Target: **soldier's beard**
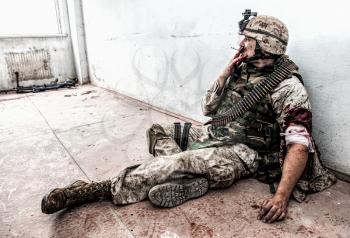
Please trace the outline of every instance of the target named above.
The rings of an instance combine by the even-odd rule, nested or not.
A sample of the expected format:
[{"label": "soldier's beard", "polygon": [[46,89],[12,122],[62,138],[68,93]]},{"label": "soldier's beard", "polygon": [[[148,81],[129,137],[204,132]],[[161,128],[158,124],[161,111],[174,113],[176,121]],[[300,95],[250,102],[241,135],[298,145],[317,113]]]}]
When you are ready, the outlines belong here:
[{"label": "soldier's beard", "polygon": [[258,59],[260,60],[256,60],[251,62],[255,67],[260,69],[270,66],[274,64],[274,60],[272,59]]},{"label": "soldier's beard", "polygon": [[[241,62],[248,63],[255,65],[258,68],[263,67],[267,65],[273,64],[274,60],[271,58],[264,58],[260,51],[260,53],[255,50],[253,55],[249,57],[245,57],[243,61]],[[242,53],[244,56],[244,51]]]},{"label": "soldier's beard", "polygon": [[254,55],[250,57],[248,57],[246,56],[242,62],[247,63],[252,63],[256,61],[261,60],[260,58],[255,57],[255,55]]},{"label": "soldier's beard", "polygon": [[245,56],[242,61],[244,63],[250,64],[255,66],[256,68],[260,69],[273,65],[274,61],[274,59],[268,58],[263,58],[262,53],[255,49],[254,50],[254,55],[248,57],[249,52],[248,48],[246,48],[243,44],[240,49],[240,55]]}]

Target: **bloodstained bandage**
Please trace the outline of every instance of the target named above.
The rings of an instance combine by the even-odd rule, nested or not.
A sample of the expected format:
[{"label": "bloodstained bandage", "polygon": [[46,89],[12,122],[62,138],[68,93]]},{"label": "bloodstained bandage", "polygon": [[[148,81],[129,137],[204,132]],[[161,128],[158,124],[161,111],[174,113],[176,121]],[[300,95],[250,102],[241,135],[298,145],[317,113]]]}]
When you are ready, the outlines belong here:
[{"label": "bloodstained bandage", "polygon": [[286,133],[281,133],[282,136],[285,136],[286,145],[295,144],[300,144],[304,145],[308,148],[309,152],[314,152],[314,149],[312,145],[310,135],[305,127],[301,125],[292,125],[288,127],[287,128],[285,132]]}]

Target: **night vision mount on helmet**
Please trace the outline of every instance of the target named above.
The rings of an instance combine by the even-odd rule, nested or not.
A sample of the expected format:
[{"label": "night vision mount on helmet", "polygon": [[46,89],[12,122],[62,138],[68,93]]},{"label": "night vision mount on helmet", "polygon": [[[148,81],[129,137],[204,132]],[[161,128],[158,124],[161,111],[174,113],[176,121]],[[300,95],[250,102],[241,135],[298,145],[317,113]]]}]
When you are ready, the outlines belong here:
[{"label": "night vision mount on helmet", "polygon": [[243,34],[243,32],[250,20],[248,19],[252,16],[257,16],[257,12],[252,12],[251,9],[246,9],[245,12],[242,13],[243,17],[243,19],[242,20],[238,22],[240,33],[241,34]]}]

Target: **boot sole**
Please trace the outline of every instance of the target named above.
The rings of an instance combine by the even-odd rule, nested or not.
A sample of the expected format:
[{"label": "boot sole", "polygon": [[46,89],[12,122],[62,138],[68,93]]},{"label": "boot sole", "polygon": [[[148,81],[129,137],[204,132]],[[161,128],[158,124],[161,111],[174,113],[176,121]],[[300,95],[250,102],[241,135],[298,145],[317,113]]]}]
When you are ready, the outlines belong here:
[{"label": "boot sole", "polygon": [[169,183],[158,185],[152,188],[149,192],[149,198],[152,203],[157,206],[164,207],[174,207],[182,204],[188,200],[204,195],[208,190],[208,180],[204,178],[200,178],[186,184],[181,184]]}]

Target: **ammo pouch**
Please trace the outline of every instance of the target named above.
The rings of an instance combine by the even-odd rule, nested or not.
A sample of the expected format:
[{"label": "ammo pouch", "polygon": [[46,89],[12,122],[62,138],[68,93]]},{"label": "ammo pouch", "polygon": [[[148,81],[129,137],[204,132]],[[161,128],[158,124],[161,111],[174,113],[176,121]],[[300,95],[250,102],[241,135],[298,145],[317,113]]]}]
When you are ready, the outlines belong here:
[{"label": "ammo pouch", "polygon": [[174,125],[174,139],[177,144],[181,149],[183,151],[185,151],[187,149],[188,143],[189,132],[192,124],[188,122],[185,123],[183,127],[183,131],[181,133],[181,123],[177,122],[175,122]]},{"label": "ammo pouch", "polygon": [[277,123],[271,124],[273,123],[261,122],[254,122],[247,125],[246,132],[246,145],[260,153],[268,153],[275,152],[279,151],[280,141],[280,132],[279,127]]}]

